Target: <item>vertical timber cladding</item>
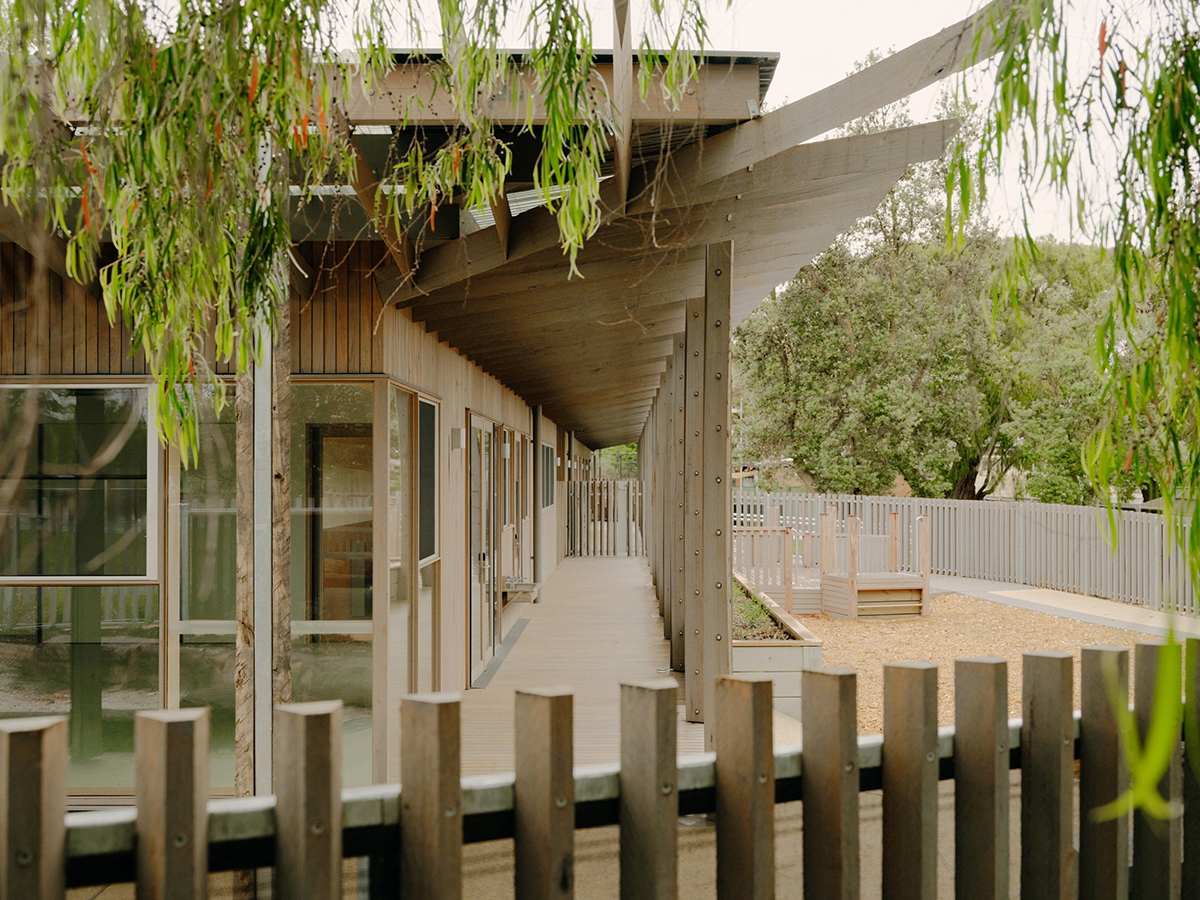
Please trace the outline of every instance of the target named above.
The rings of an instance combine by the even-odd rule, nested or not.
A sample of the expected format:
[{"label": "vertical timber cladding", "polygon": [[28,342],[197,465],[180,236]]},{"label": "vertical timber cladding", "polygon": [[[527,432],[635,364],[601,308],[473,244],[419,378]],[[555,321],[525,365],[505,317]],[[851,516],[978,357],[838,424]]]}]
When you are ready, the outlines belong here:
[{"label": "vertical timber cladding", "polygon": [[685,629],[686,621],[684,601],[685,543],[685,510],[684,481],[685,468],[684,425],[686,374],[686,335],[682,333],[676,336],[673,354],[674,377],[670,394],[668,470],[664,488],[664,501],[668,524],[667,542],[673,603],[671,645],[671,668],[675,671],[684,671]]},{"label": "vertical timber cladding", "polygon": [[731,464],[730,423],[730,322],[732,243],[726,242],[707,247],[705,297],[689,300],[686,310],[684,416],[684,469],[685,525],[684,529],[685,687],[686,717],[689,721],[706,721],[706,748],[712,749],[711,711],[715,678],[731,672],[730,613],[731,497],[729,487]]}]

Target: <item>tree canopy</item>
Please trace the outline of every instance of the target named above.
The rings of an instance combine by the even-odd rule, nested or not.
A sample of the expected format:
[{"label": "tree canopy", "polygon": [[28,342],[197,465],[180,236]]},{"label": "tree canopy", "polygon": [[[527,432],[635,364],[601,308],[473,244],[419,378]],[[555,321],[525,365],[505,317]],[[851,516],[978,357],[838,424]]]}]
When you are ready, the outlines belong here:
[{"label": "tree canopy", "polygon": [[[1081,448],[1100,420],[1101,382],[1090,353],[1107,303],[1099,250],[1046,241],[1018,306],[994,303],[996,277],[1013,255],[977,206],[966,211],[955,240],[947,242],[947,182],[957,149],[940,160],[910,168],[875,210],[767,302],[737,330],[736,374],[743,410],[738,436],[745,459],[791,459],[822,491],[887,493],[901,476],[917,495],[981,499],[996,491],[1010,474],[1022,495],[1053,502],[1081,503],[1091,498],[1094,489],[1082,468]],[[961,119],[960,148],[978,143],[981,121],[971,103],[943,93],[938,114]],[[905,100],[849,124],[847,133],[865,133],[912,124]],[[858,67],[878,61],[873,52]]]},{"label": "tree canopy", "polygon": [[953,248],[936,239],[908,242],[898,252],[883,244],[857,252],[844,239],[769,299],[737,332],[735,384],[742,398],[740,449],[747,459],[788,459],[811,476],[817,490],[886,494],[900,475],[917,495],[983,499],[1012,474],[1020,494],[1049,502],[1080,503],[1090,499],[1094,490],[1082,467],[1081,448],[1100,420],[1101,383],[1090,357],[1096,329],[1107,307],[1098,251],[1084,247],[1042,242],[1037,271],[1019,313],[1008,305],[994,309],[990,287],[1007,251],[1004,241],[984,231]]},{"label": "tree canopy", "polygon": [[[437,21],[445,53],[424,59],[437,90],[445,93],[457,115],[443,141],[396,141],[379,178],[376,197],[391,208],[390,228],[427,214],[441,202],[485,206],[501,192],[512,159],[509,145],[494,127],[490,97],[510,95],[515,104],[528,110],[524,130],[537,130],[541,148],[533,177],[542,198],[556,213],[563,250],[571,255],[600,223],[599,172],[610,137],[619,128],[603,84],[593,78],[592,25],[587,9],[573,0],[462,0],[358,6],[349,16],[329,0],[10,0],[0,18],[0,45],[7,49],[0,69],[0,187],[4,201],[33,223],[37,248],[64,239],[67,269],[82,282],[98,280],[110,318],[127,321],[157,383],[163,436],[194,446],[196,393],[179,387],[211,376],[203,348],[210,335],[220,359],[235,358],[240,372],[247,372],[263,339],[271,339],[287,289],[288,205],[327,181],[344,182],[353,162],[347,129],[339,127],[339,104],[351,90],[374,88],[393,62],[387,39],[402,33],[417,47],[427,46],[422,24],[424,14]],[[694,74],[707,31],[699,0],[675,4],[652,0],[640,43],[640,88],[644,96],[660,72],[662,88],[671,100]],[[534,128],[531,102],[515,103],[529,78],[541,97],[542,121]],[[517,31],[528,47],[519,62],[501,47]],[[408,104],[428,102],[428,97],[407,97]]]}]

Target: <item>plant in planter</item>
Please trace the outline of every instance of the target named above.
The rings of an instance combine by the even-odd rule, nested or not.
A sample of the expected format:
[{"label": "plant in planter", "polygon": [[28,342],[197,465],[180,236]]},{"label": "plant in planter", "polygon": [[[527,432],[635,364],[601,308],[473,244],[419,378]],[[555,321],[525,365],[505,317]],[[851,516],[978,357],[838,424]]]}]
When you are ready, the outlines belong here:
[{"label": "plant in planter", "polygon": [[768,597],[754,590],[734,576],[732,669],[735,674],[765,674],[772,678],[774,705],[775,710],[799,720],[801,712],[801,671],[821,668],[821,641],[795,618]]}]

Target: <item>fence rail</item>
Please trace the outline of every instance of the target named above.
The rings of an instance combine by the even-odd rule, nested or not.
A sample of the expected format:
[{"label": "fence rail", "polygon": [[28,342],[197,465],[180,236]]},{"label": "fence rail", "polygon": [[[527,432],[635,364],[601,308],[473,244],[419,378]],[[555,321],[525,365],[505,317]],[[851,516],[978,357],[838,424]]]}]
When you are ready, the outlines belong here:
[{"label": "fence rail", "polygon": [[[516,773],[460,779],[460,697],[424,694],[401,700],[401,784],[342,789],[340,702],[279,706],[275,720],[288,765],[278,765],[275,797],[208,800],[208,712],[196,709],[140,713],[136,724],[137,808],[66,814],[67,727],[65,718],[0,721],[0,818],[5,866],[0,866],[0,897],[62,898],[64,888],[133,881],[140,896],[204,897],[207,872],[275,867],[277,897],[328,900],[342,896],[342,858],[367,857],[371,896],[462,897],[462,844],[512,837],[517,897],[559,896],[571,877],[575,829],[619,824],[622,899],[676,897],[678,816],[716,810],[716,879],[718,900],[771,897],[775,877],[773,804],[803,800],[803,897],[857,896],[860,873],[858,792],[883,788],[883,882],[915,887],[899,895],[930,897],[936,884],[938,780],[955,780],[956,896],[1009,898],[1010,768],[1021,770],[1021,897],[1075,896],[1113,896],[1164,897],[1200,890],[1200,857],[1183,860],[1181,835],[1200,830],[1199,786],[1179,744],[1163,788],[1182,821],[1168,827],[1133,816],[1133,869],[1129,868],[1130,818],[1098,819],[1089,812],[1119,797],[1129,784],[1110,691],[1126,696],[1130,671],[1128,649],[1101,647],[1083,649],[1081,712],[1073,712],[1073,656],[1062,652],[1029,653],[1023,659],[1023,718],[1009,720],[1007,662],[993,657],[955,662],[955,728],[937,728],[937,667],[928,662],[884,666],[884,735],[856,736],[856,675],[848,668],[803,673],[803,746],[774,747],[770,680],[725,677],[717,682],[715,753],[676,758],[677,684],[671,679],[621,687],[620,764],[572,770],[572,697],[564,690],[518,691],[514,708],[520,750]],[[1180,672],[1182,646],[1159,641],[1136,646],[1135,720],[1145,735],[1159,670]],[[1187,702],[1197,703],[1197,641],[1187,642]],[[1078,810],[1075,806],[1075,759],[1079,760]]]},{"label": "fence rail", "polygon": [[644,503],[645,498],[644,485],[640,479],[593,479],[566,482],[567,508],[567,553],[571,556],[639,556],[645,554],[643,535]]},{"label": "fence rail", "polygon": [[773,521],[801,532],[817,532],[820,513],[832,505],[840,528],[848,516],[858,516],[866,533],[885,533],[890,512],[898,513],[901,569],[915,569],[914,540],[917,516],[930,515],[932,573],[1022,584],[1089,595],[1161,610],[1200,616],[1200,607],[1184,555],[1170,535],[1163,515],[1122,510],[1115,514],[1115,538],[1110,531],[1107,512],[1102,508],[1005,501],[969,501],[787,492],[772,493],[739,489],[733,491],[734,526],[757,526]]}]

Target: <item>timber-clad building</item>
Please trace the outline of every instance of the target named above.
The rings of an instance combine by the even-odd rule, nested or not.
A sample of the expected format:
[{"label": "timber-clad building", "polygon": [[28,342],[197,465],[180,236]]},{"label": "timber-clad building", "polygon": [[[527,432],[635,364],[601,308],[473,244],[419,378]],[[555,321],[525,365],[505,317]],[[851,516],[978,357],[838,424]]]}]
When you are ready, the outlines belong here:
[{"label": "timber-clad building", "polygon": [[[622,123],[601,185],[606,221],[579,254],[575,277],[557,241],[557,225],[531,191],[539,134],[511,134],[515,160],[505,195],[483,212],[446,204],[392,233],[376,231],[370,205],[392,141],[414,136],[437,147],[453,114],[429,93],[424,65],[402,54],[379,94],[344,99],[345,123],[359,155],[356,178],[295,207],[290,297],[278,343],[252,376],[237,381],[227,366],[229,401],[219,417],[206,404],[197,465],[187,468],[158,442],[146,368],[121,321],[111,325],[95,288],[76,283],[52,259],[47,290],[35,293],[27,236],[6,209],[0,228],[0,458],[27,409],[37,416],[24,460],[7,460],[12,496],[0,535],[0,716],[68,715],[71,790],[81,801],[129,795],[133,785],[133,719],[138,710],[206,705],[212,708],[213,787],[228,792],[270,792],[272,705],[278,700],[344,700],[344,783],[398,781],[399,699],[404,693],[467,689],[486,672],[522,602],[533,601],[567,549],[567,481],[589,478],[591,450],[637,440],[646,502],[639,521],[674,666],[685,673],[687,718],[703,720],[705,681],[729,669],[729,334],[762,299],[878,204],[909,165],[941,156],[958,123],[938,122],[864,136],[814,139],[962,68],[976,30],[966,21],[800,101],[760,115],[776,55],[709,55],[678,109],[666,106],[656,85],[639,101],[628,22],[618,22],[619,48],[595,60]],[[424,105],[409,104],[408,134],[398,127],[400,104],[423,90]]]}]

